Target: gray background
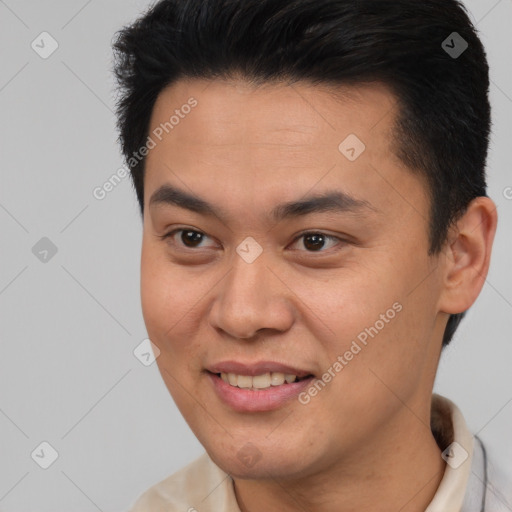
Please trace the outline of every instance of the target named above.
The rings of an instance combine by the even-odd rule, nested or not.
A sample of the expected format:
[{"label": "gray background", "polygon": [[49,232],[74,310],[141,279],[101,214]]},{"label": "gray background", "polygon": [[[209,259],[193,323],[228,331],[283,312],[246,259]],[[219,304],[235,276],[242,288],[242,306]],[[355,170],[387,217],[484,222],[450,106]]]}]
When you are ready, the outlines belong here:
[{"label": "gray background", "polygon": [[[114,32],[139,15],[150,3],[146,0],[0,0],[0,158],[0,244],[0,510],[12,512],[126,511],[140,493],[198,456],[203,450],[180,415],[162,381],[155,364],[145,367],[132,352],[146,337],[139,297],[141,225],[134,192],[127,178],[102,200],[94,199],[93,189],[102,184],[123,165],[116,142],[114,107],[114,82],[111,73],[111,43]],[[512,199],[512,184],[510,143],[512,139],[511,0],[471,0],[466,2],[481,34],[490,61],[494,129],[489,160],[489,193],[498,206],[499,224],[491,268],[486,285],[450,347],[443,354],[435,389],[460,406],[473,433],[478,432],[497,461],[512,475],[512,371],[512,276],[511,267]],[[44,30],[50,33],[60,46],[48,59],[42,59],[30,45]],[[58,248],[55,255],[49,252],[44,263],[31,249],[45,236]],[[58,451],[58,459],[46,470],[37,465],[50,457],[49,450],[35,450],[45,440]]]}]

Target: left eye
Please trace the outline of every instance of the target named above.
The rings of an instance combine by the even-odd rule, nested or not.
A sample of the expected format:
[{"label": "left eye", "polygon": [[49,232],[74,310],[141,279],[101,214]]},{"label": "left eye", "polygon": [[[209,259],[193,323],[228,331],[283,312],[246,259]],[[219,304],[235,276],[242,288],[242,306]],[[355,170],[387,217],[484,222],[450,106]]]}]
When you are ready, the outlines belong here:
[{"label": "left eye", "polygon": [[[324,247],[327,241],[344,243],[340,238],[320,232],[306,232],[296,237],[293,243],[297,243],[300,239],[304,239],[303,245],[307,250],[309,252],[326,252],[320,250],[325,248]],[[204,239],[209,238],[205,233],[195,230],[179,228],[161,237],[163,239],[173,239],[173,243],[175,243],[174,238],[176,234],[181,233],[180,239],[180,243],[188,249],[201,248],[200,244]]]},{"label": "left eye", "polygon": [[325,244],[327,240],[334,241],[343,242],[340,238],[333,236],[320,232],[308,232],[300,235],[295,239],[294,243],[301,239],[304,239],[303,244],[308,250],[308,252],[326,252],[319,249],[323,249]]}]

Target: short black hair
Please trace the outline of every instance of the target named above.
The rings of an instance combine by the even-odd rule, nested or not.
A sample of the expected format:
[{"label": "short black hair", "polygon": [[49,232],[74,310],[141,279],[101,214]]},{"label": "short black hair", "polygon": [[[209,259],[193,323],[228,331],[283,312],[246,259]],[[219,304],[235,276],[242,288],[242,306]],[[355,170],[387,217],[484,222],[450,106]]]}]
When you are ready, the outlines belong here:
[{"label": "short black hair", "polygon": [[[114,73],[120,90],[117,105],[119,139],[126,162],[130,162],[131,175],[142,214],[144,207],[144,157],[134,162],[133,155],[146,144],[150,119],[156,99],[164,88],[183,78],[211,79],[241,77],[254,84],[273,82],[303,82],[341,86],[376,82],[386,84],[398,99],[399,110],[394,127],[394,150],[398,158],[413,172],[425,178],[431,203],[429,223],[430,255],[438,254],[446,241],[449,228],[465,211],[474,198],[486,195],[485,170],[491,125],[491,112],[489,100],[489,69],[484,48],[464,6],[456,0],[161,0],[154,4],[135,22],[119,31],[114,42]],[[443,347],[448,345],[465,313],[450,315],[443,338]],[[448,49],[462,49],[465,43],[468,48],[459,56]]]}]

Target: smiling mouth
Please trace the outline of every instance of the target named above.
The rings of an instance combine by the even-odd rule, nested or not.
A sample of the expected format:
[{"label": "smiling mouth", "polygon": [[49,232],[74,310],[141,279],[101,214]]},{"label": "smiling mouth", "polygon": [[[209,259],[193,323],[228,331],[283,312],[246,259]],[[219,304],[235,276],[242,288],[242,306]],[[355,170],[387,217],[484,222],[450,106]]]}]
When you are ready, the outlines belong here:
[{"label": "smiling mouth", "polygon": [[285,386],[313,378],[311,374],[300,378],[292,374],[286,374],[279,372],[268,372],[260,375],[254,376],[241,375],[232,373],[221,373],[223,372],[214,374],[232,387],[254,391],[260,391],[279,386]]}]

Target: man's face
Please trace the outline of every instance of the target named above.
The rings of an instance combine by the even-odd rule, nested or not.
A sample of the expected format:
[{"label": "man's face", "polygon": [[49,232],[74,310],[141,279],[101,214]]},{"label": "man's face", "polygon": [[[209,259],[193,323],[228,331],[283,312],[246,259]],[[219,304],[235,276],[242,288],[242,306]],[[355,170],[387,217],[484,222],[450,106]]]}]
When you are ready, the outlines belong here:
[{"label": "man's face", "polygon": [[[141,285],[143,314],[150,339],[161,351],[157,361],[161,374],[184,418],[216,463],[232,475],[244,478],[305,476],[362,453],[390,449],[383,440],[405,435],[396,426],[416,425],[429,415],[430,395],[446,317],[439,309],[442,259],[428,257],[428,198],[423,181],[401,165],[393,153],[391,128],[396,115],[394,96],[382,85],[346,88],[343,95],[305,84],[252,87],[242,82],[180,81],[162,92],[154,108],[149,133],[156,144],[147,157]],[[232,386],[215,374],[223,368],[245,376],[269,374],[278,385],[256,391]],[[165,192],[151,202],[152,195],[166,185],[211,204],[216,214],[201,213],[173,203]],[[279,205],[334,193],[346,194],[328,207],[275,209]],[[280,384],[280,373],[299,373],[315,376],[300,382]],[[239,386],[268,386],[267,378],[237,379]],[[160,140],[153,134],[174,115],[171,128]],[[352,133],[367,146],[364,152]]]}]

